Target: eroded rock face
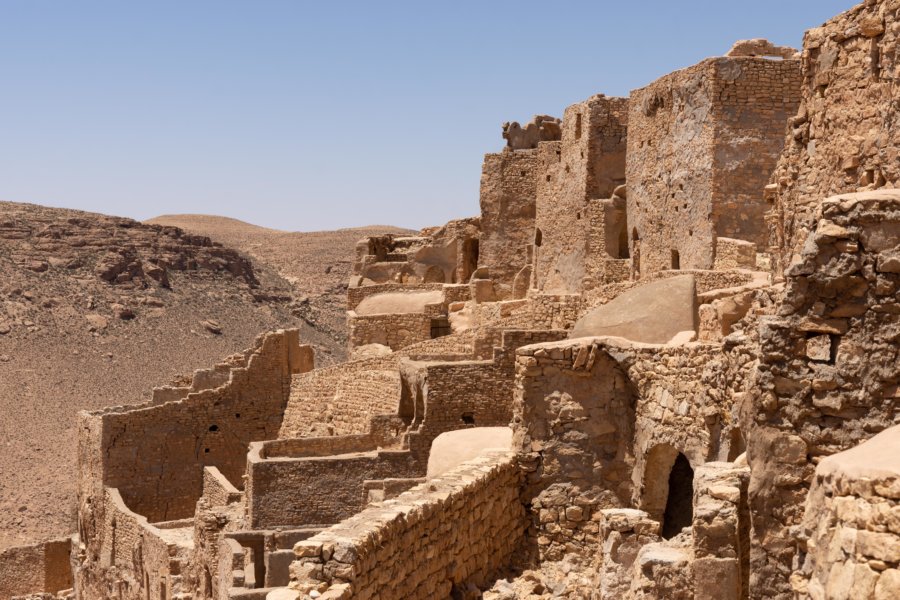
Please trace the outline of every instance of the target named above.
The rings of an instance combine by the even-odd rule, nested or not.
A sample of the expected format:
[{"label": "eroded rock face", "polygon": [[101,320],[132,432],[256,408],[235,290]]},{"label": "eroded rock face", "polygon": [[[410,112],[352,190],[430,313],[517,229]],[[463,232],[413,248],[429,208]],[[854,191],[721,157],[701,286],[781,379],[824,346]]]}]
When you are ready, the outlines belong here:
[{"label": "eroded rock face", "polygon": [[754,38],[756,39],[742,40],[737,41],[725,55],[729,57],[746,56],[773,57],[779,57],[784,59],[795,58],[799,58],[799,52],[794,48],[787,46],[782,46],[776,45],[764,38]]},{"label": "eroded rock face", "polygon": [[803,73],[802,96],[799,108],[790,121],[784,150],[772,179],[769,194],[774,207],[769,219],[770,242],[776,256],[773,272],[778,275],[798,256],[811,230],[810,222],[821,199],[835,194],[896,186],[900,180],[900,128],[896,128],[896,88],[900,70],[897,54],[900,32],[897,25],[900,0],[867,0],[819,27],[806,31],[802,55]]},{"label": "eroded rock face", "polygon": [[535,115],[531,120],[523,126],[516,121],[503,123],[503,137],[507,142],[507,147],[514,150],[536,149],[538,142],[559,140],[561,135],[561,120],[547,115]]},{"label": "eroded rock face", "polygon": [[15,264],[40,274],[51,268],[76,272],[87,271],[108,284],[142,287],[155,286],[170,287],[169,271],[203,271],[228,273],[252,286],[259,285],[250,262],[235,251],[213,243],[209,238],[187,234],[178,228],[143,224],[124,218],[73,212],[65,219],[60,219],[60,211],[31,205],[2,203],[2,212],[0,219],[0,241]]},{"label": "eroded rock face", "polygon": [[892,258],[900,243],[900,191],[886,190],[833,197],[821,203],[799,260],[787,270],[785,290],[778,315],[762,319],[760,330],[760,363],[753,385],[752,410],[747,416],[748,456],[751,469],[750,500],[753,522],[753,546],[751,588],[758,598],[788,598],[792,592],[789,580],[796,558],[804,552],[792,531],[803,519],[804,505],[816,465],[822,458],[851,448],[894,423],[900,414],[900,357],[897,292],[900,283],[900,274],[894,273]]}]

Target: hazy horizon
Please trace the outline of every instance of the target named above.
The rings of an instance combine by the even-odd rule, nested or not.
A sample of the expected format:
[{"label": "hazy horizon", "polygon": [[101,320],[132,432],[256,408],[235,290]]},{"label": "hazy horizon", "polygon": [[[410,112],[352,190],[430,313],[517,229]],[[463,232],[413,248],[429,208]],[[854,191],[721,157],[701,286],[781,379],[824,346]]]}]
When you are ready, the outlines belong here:
[{"label": "hazy horizon", "polygon": [[799,48],[804,31],[857,4],[847,0],[766,0],[740,5],[711,1],[616,3],[461,2],[437,5],[407,2],[317,4],[279,0],[249,4],[232,1],[177,3],[169,0],[146,5],[105,2],[47,3],[22,0],[0,0],[0,74],[6,87],[0,102],[5,118],[0,156],[0,199],[146,219],[165,214],[203,214],[224,216],[280,230],[317,231],[378,224],[415,229],[477,214],[481,157],[502,148],[501,123],[542,114],[561,116],[563,108],[597,93],[623,96],[669,72],[726,52],[736,39],[763,37]]}]

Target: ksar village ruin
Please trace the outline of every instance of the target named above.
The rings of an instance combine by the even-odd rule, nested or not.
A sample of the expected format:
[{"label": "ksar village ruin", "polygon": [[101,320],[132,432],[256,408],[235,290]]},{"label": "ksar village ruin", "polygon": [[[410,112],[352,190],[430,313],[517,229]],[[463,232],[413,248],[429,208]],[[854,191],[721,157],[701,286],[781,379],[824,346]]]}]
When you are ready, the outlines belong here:
[{"label": "ksar village ruin", "polygon": [[[304,330],[259,324],[253,345],[152,391],[147,401],[80,410],[71,422],[73,468],[63,475],[76,499],[68,534],[0,550],[0,598],[100,600],[514,599],[671,600],[899,599],[900,583],[900,0],[868,0],[805,34],[802,51],[756,39],[738,42],[726,53],[664,76],[622,98],[596,94],[553,116],[502,124],[503,151],[485,155],[480,180],[481,214],[417,232],[373,232],[357,243],[340,298],[347,357],[323,354]],[[196,272],[210,291],[218,280],[240,281],[248,302],[284,304],[243,255],[172,227],[105,218],[102,233],[91,236],[86,216],[52,217],[7,207],[0,217],[1,264],[24,266],[32,286],[68,269],[96,288],[95,305],[113,301],[111,312],[91,314],[91,335],[99,339],[165,306]],[[10,283],[1,296],[0,335],[41,327],[38,317],[9,313],[40,302]],[[221,324],[205,321],[203,334],[214,340]],[[90,248],[105,249],[102,261],[83,258]],[[298,302],[294,314],[313,314],[308,303]],[[43,261],[41,250],[67,259]],[[128,252],[107,247],[126,239]]]}]

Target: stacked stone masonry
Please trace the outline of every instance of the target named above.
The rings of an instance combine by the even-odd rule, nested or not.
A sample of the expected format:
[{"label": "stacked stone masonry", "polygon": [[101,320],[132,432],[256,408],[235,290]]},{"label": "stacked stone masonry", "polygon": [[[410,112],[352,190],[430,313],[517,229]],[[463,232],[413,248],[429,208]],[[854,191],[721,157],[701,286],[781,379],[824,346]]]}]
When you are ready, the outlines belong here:
[{"label": "stacked stone masonry", "polygon": [[[0,552],[0,598],[262,600],[381,598],[660,600],[816,600],[900,597],[900,530],[897,526],[900,357],[900,200],[895,126],[899,0],[868,0],[807,34],[802,53],[759,39],[738,41],[729,52],[660,78],[623,99],[597,94],[566,108],[561,119],[545,115],[503,126],[504,149],[485,155],[480,179],[480,214],[406,235],[376,236],[359,241],[346,296],[351,360],[319,370],[295,330],[264,333],[253,347],[185,380],[154,389],[151,402],[79,415],[78,524],[71,537]],[[134,247],[95,266],[96,274],[113,285],[146,278],[164,286],[165,268],[228,271],[256,286],[246,260],[203,239],[160,228],[151,240],[131,240],[127,221],[104,224]],[[601,337],[581,326],[595,316],[618,337]],[[501,450],[462,440],[493,439],[503,431]],[[0,234],[32,237],[12,220]]]}]

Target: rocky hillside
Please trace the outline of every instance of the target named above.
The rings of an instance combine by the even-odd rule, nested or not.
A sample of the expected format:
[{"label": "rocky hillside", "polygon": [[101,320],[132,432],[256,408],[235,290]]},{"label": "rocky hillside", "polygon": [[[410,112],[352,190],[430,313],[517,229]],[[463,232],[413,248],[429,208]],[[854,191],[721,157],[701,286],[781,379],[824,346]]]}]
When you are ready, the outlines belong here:
[{"label": "rocky hillside", "polygon": [[[195,233],[187,233],[174,227],[88,213],[0,201],[0,442],[6,445],[0,453],[0,548],[74,530],[75,417],[78,410],[145,401],[151,389],[249,346],[259,332],[280,327],[301,327],[303,340],[316,346],[320,365],[342,359],[341,322],[329,323],[335,332],[311,325],[309,302],[343,287],[354,243],[365,232],[326,234],[309,244],[276,242],[279,233],[243,224],[234,238],[215,231],[217,238],[238,242],[239,249],[253,250],[252,258]],[[265,245],[272,245],[274,261],[259,260]],[[293,280],[289,281],[273,267],[283,264]],[[247,237],[243,230],[265,232],[259,237]],[[307,266],[311,253],[318,262]]]},{"label": "rocky hillside", "polygon": [[334,340],[334,356],[343,360],[347,343],[346,322],[346,288],[351,272],[356,242],[368,236],[389,233],[414,233],[410,230],[380,225],[319,232],[289,232],[264,228],[237,220],[218,216],[185,214],[181,215],[165,215],[151,219],[146,223],[179,227],[188,232],[208,237],[229,247],[236,248],[250,257],[255,265],[273,270],[291,284],[295,298],[294,313],[308,324]]}]

